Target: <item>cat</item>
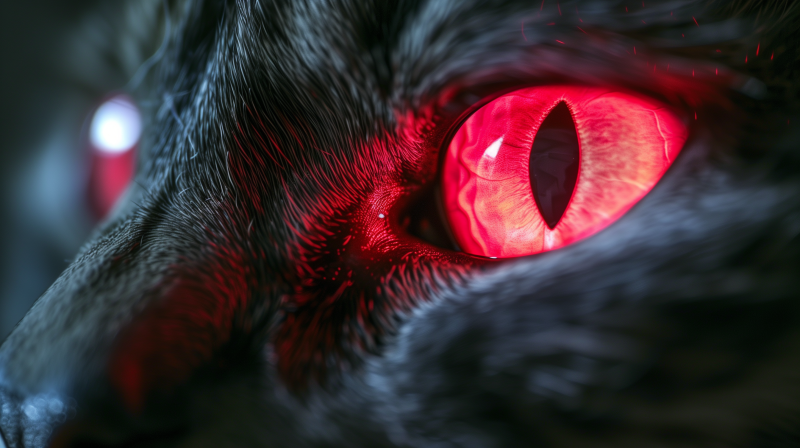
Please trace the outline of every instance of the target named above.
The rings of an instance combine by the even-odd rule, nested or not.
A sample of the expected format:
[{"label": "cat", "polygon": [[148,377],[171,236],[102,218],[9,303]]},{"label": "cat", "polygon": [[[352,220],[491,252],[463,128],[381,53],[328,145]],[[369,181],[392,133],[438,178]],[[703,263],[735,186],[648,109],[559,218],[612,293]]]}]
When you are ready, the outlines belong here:
[{"label": "cat", "polygon": [[[361,447],[660,446],[800,446],[800,149],[797,54],[800,8],[790,3],[759,1],[617,1],[329,0],[256,1],[176,0],[121,5],[105,49],[109,65],[129,66],[127,91],[141,106],[144,122],[134,183],[68,267],[35,304],[0,347],[0,431],[7,447],[103,447],[344,446]],[[440,212],[441,153],[463,116],[490,99],[524,87],[569,84],[626,90],[680,109],[687,119],[688,138],[680,155],[652,191],[604,231],[560,249],[517,258],[490,259],[461,252]],[[148,49],[136,64],[121,64],[132,48]]]}]

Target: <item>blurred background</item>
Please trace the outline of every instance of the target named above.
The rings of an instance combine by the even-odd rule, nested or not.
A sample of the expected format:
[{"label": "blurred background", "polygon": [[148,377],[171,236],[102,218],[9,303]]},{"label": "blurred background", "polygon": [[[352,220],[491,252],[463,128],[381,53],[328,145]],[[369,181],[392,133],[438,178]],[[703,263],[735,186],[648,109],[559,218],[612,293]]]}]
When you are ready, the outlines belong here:
[{"label": "blurred background", "polygon": [[0,341],[6,336],[29,308],[67,265],[96,222],[98,213],[88,192],[98,161],[86,143],[91,115],[102,100],[102,92],[113,89],[114,85],[87,86],[85,72],[93,70],[91,60],[80,60],[80,51],[75,52],[77,34],[86,26],[87,14],[97,0],[26,0],[0,2],[0,148]]}]

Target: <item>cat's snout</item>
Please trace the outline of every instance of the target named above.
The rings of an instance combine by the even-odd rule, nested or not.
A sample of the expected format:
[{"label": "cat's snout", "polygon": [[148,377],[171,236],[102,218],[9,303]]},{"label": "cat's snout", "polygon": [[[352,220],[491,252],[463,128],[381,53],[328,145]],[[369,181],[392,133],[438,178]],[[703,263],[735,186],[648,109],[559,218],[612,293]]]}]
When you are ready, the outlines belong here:
[{"label": "cat's snout", "polygon": [[53,430],[66,420],[70,411],[70,406],[62,398],[52,394],[39,394],[26,397],[11,390],[6,386],[0,386],[0,448],[42,448],[50,446]]}]

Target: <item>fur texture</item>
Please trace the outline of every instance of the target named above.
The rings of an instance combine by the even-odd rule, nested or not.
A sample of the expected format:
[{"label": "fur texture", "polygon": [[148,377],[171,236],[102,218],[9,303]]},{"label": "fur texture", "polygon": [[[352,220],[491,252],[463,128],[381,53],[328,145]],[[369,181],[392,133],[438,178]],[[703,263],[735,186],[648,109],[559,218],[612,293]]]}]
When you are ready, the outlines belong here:
[{"label": "fur texture", "polygon": [[[68,269],[38,301],[0,349],[0,429],[10,447],[61,446],[633,446],[794,446],[800,443],[800,239],[797,24],[800,9],[783,2],[646,1],[642,5],[613,1],[321,1],[223,2],[207,0],[133,6],[126,17],[148,17],[153,30],[121,45],[154,54],[139,65],[125,59],[138,51],[119,51],[116,63],[144,111],[146,124],[136,181],[112,217],[99,228]],[[613,86],[650,95],[685,112],[692,132],[683,152],[654,190],[626,215],[602,233],[558,251],[503,261],[483,260],[420,240],[401,226],[401,218],[436,182],[439,150],[464,111],[510,88],[557,83]]]}]

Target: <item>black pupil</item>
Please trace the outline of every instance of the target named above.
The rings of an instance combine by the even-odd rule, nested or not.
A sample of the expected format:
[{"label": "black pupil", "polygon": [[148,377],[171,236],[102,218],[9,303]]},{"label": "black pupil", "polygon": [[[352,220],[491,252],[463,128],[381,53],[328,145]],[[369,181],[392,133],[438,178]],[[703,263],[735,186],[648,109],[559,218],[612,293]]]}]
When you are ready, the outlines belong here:
[{"label": "black pupil", "polygon": [[554,228],[560,220],[570,201],[577,179],[580,156],[578,138],[574,121],[566,104],[562,101],[555,106],[543,122],[535,136],[532,147],[529,167],[530,173],[530,180],[534,198],[542,216],[550,229]]}]

